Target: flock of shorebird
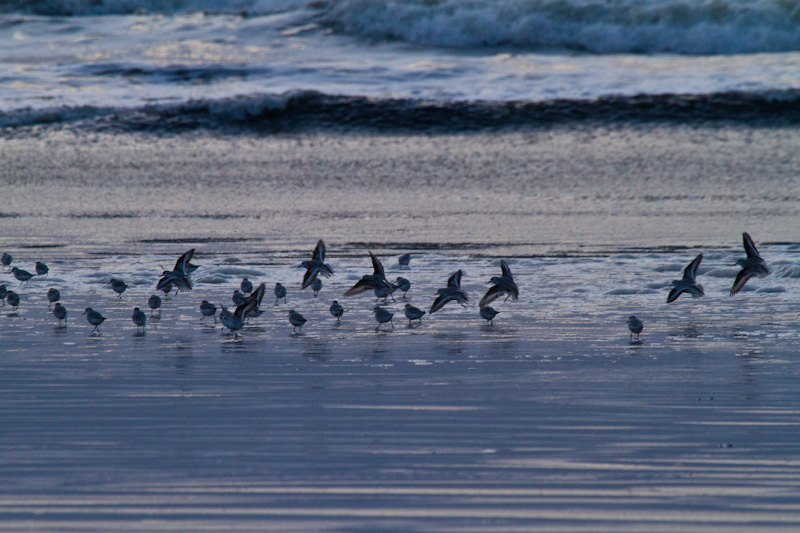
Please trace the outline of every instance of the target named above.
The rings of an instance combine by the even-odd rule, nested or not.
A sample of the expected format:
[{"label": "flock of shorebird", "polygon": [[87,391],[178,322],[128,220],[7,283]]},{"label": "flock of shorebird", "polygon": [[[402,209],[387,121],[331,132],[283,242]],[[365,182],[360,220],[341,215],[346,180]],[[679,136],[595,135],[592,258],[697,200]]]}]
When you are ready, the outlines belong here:
[{"label": "flock of shorebird", "polygon": [[[235,309],[230,312],[224,304],[218,306],[203,299],[199,307],[203,319],[210,317],[217,323],[217,310],[224,330],[236,337],[250,317],[262,315],[261,302],[266,293],[266,285],[262,283],[256,287],[245,277],[232,297]],[[383,305],[397,291],[401,291],[404,298],[411,285],[408,279],[399,276],[394,282],[388,281],[382,262],[370,251],[373,273],[365,275],[342,295],[349,298],[372,290],[377,302],[383,298]],[[490,278],[490,286],[479,303],[479,315],[491,325],[498,311],[489,305],[499,298],[518,300],[519,289],[505,260],[500,260],[501,275]],[[440,289],[428,312],[406,303],[404,313],[409,322],[420,321],[425,314],[433,314],[452,301],[466,308],[469,302],[467,294],[461,288],[462,271],[458,270],[449,276],[446,287]],[[730,292],[731,296],[737,294],[752,277],[765,277],[770,272],[749,234],[745,232],[742,237],[746,258],[736,261],[741,266]],[[178,292],[192,291],[193,285],[190,275],[199,267],[191,263],[195,249],[182,254],[171,271],[164,270],[155,288],[167,295],[174,289]],[[310,259],[301,263],[300,267],[305,268],[301,289],[311,288],[315,298],[322,287],[321,277],[329,278],[334,270],[325,262],[326,248],[324,241],[319,239]],[[696,298],[704,295],[703,287],[696,280],[698,268],[703,258],[702,252],[685,268],[681,279],[672,281],[666,303],[672,303],[685,292]],[[13,257],[5,252],[1,257],[2,264],[22,285],[34,277],[48,275],[49,267],[41,262],[35,262],[35,274],[11,265]],[[60,326],[66,327],[67,309],[60,301],[60,292],[55,288],[49,288],[47,297]],[[378,324],[376,331],[388,322],[394,329],[393,312],[380,305],[374,305],[373,314]],[[89,307],[82,313],[93,328],[91,333],[99,332],[98,328],[106,319],[101,312]],[[20,304],[20,295],[0,283],[0,299],[16,310]],[[294,332],[301,332],[308,319],[294,309],[289,309],[288,320]],[[139,307],[135,307],[131,317],[138,330],[144,331],[148,317]],[[642,321],[631,315],[627,322],[632,341],[635,334],[637,341],[643,329]],[[128,286],[122,279],[112,278],[107,284],[121,298]],[[159,311],[163,300],[156,293],[147,300],[152,316]],[[344,307],[334,299],[329,309],[332,316],[339,322],[344,313]],[[277,282],[273,290],[276,306],[282,298],[286,304],[287,289]],[[410,268],[410,254],[402,254],[398,260],[399,268]]]}]

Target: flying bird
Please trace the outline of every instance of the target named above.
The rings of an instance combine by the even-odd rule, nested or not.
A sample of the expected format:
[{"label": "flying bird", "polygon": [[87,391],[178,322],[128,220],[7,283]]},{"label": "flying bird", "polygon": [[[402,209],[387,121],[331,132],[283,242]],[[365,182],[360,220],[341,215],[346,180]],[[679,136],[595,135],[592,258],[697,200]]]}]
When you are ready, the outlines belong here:
[{"label": "flying bird", "polygon": [[438,295],[433,303],[430,310],[430,315],[439,310],[450,301],[455,301],[465,307],[467,306],[468,302],[467,294],[460,289],[462,275],[462,271],[458,270],[449,277],[447,287],[437,290]]},{"label": "flying bird", "polygon": [[300,266],[306,269],[301,288],[304,289],[312,285],[319,275],[329,278],[333,273],[332,268],[324,262],[326,253],[326,246],[323,240],[320,239],[312,253],[312,259],[303,262]]},{"label": "flying bird", "polygon": [[704,291],[702,286],[696,282],[697,270],[703,258],[702,252],[685,268],[682,279],[678,280],[673,280],[670,286],[671,290],[667,299],[667,303],[673,303],[679,296],[685,292],[691,294],[693,298],[698,298],[704,296]]},{"label": "flying bird", "polygon": [[479,303],[480,308],[486,307],[490,303],[503,295],[506,295],[506,299],[511,298],[517,300],[519,295],[519,290],[514,280],[510,269],[505,260],[501,260],[501,276],[492,277],[489,283],[494,284],[488,290]]},{"label": "flying bird", "polygon": [[157,284],[156,288],[165,292],[164,289],[170,286],[174,285],[179,292],[192,290],[192,282],[188,274],[193,270],[194,265],[189,264],[196,249],[191,249],[182,255],[177,261],[172,271],[163,271],[162,276]]},{"label": "flying bird", "polygon": [[752,239],[748,233],[744,231],[743,236],[743,244],[747,257],[744,259],[737,260],[737,264],[742,267],[737,275],[730,292],[730,296],[737,294],[753,276],[758,276],[759,278],[767,276],[770,272],[766,263],[760,255]]},{"label": "flying bird", "polygon": [[369,290],[378,291],[387,291],[387,295],[394,291],[394,287],[386,278],[384,268],[380,260],[371,252],[369,252],[373,267],[373,274],[369,275],[365,275],[352,287],[344,293],[345,297],[355,296]]}]

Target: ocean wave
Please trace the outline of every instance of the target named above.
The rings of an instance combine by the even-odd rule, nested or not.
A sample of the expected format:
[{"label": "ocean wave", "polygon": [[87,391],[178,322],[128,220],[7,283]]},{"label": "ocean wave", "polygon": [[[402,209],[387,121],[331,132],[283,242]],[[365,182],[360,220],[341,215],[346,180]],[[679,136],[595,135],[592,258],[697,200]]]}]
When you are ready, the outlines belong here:
[{"label": "ocean wave", "polygon": [[169,14],[193,12],[250,15],[267,15],[302,8],[309,4],[309,0],[91,0],[0,0],[0,13],[7,13],[11,12],[49,16],[85,16],[90,15]]},{"label": "ocean wave", "polygon": [[[26,134],[31,128],[67,126],[102,131],[151,131],[169,133],[201,128],[270,133],[300,131],[311,129],[362,129],[384,131],[411,131],[452,132],[476,130],[539,127],[576,123],[687,122],[721,121],[772,124],[796,124],[800,122],[800,91],[779,91],[760,93],[731,92],[706,95],[650,95],[605,97],[587,100],[556,100],[540,102],[448,101],[402,99],[380,99],[367,97],[327,95],[313,91],[294,91],[281,94],[262,94],[219,99],[201,99],[178,103],[125,107],[68,106],[0,112],[0,135]],[[676,270],[676,265],[668,265],[667,270]]]}]

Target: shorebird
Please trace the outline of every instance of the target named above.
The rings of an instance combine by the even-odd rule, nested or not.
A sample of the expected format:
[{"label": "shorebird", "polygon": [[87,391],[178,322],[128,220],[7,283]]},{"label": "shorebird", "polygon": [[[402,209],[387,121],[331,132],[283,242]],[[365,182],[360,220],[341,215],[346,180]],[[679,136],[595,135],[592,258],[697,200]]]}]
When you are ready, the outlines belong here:
[{"label": "shorebird", "polygon": [[211,303],[206,300],[203,300],[200,305],[200,311],[203,316],[202,320],[209,316],[213,317],[215,325],[217,323],[216,314],[217,309],[215,305]]},{"label": "shorebird", "polygon": [[409,319],[409,325],[413,320],[417,320],[420,324],[422,316],[426,314],[426,312],[422,310],[407,303],[405,306],[404,311],[405,316]]},{"label": "shorebird", "polygon": [[632,314],[627,321],[627,326],[631,333],[631,341],[633,341],[633,335],[636,334],[636,340],[640,339],[639,338],[639,334],[643,331],[643,322],[634,316]]},{"label": "shorebird", "polygon": [[66,327],[67,315],[67,309],[60,303],[56,303],[53,309],[53,314],[59,321],[59,326],[61,326],[61,321],[64,320],[64,327]]},{"label": "shorebird", "polygon": [[242,293],[246,294],[250,294],[253,290],[253,284],[245,277],[240,284],[240,289]]},{"label": "shorebird", "polygon": [[407,293],[410,289],[411,285],[409,280],[403,277],[397,277],[394,285],[396,290],[400,290],[403,294],[403,298],[405,298]]},{"label": "shorebird", "polygon": [[157,290],[159,290],[164,294],[164,298],[168,300],[172,289],[172,284],[170,283],[161,284],[159,283],[158,287],[157,285]]},{"label": "shorebird", "polygon": [[11,254],[7,253],[3,253],[1,259],[0,257],[0,262],[2,262],[2,264],[3,268],[7,270],[10,266],[13,261],[13,257]]},{"label": "shorebird", "polygon": [[12,267],[11,271],[15,278],[20,281],[20,287],[24,283],[29,283],[27,282],[35,276],[26,270],[22,270],[16,267]]},{"label": "shorebird", "polygon": [[93,330],[89,333],[99,332],[98,327],[105,321],[105,317],[99,312],[95,310],[90,307],[87,307],[82,315],[86,315],[88,323],[94,326]]},{"label": "shorebird", "polygon": [[398,257],[398,264],[399,268],[410,268],[410,266],[411,254],[407,253],[403,254]]},{"label": "shorebird", "polygon": [[506,299],[511,298],[515,300],[519,297],[519,289],[514,281],[513,276],[509,267],[505,260],[501,260],[500,264],[502,273],[501,276],[492,277],[489,283],[494,284],[488,290],[479,303],[480,308],[486,307],[490,303],[501,296],[506,294]]},{"label": "shorebird", "polygon": [[55,288],[50,288],[47,293],[47,298],[49,303],[48,309],[55,303],[59,302],[61,298],[60,292]]},{"label": "shorebird", "polygon": [[37,261],[35,264],[35,269],[36,273],[38,276],[47,275],[49,271],[49,268],[45,263]]},{"label": "shorebird", "polygon": [[113,291],[117,293],[120,299],[123,293],[124,293],[128,286],[123,280],[116,278],[112,278],[106,286],[110,285]]},{"label": "shorebird", "polygon": [[385,305],[388,297],[392,297],[394,303],[396,301],[393,296],[393,292],[398,288],[395,285],[388,281],[388,285],[373,289],[376,298],[376,302],[382,298]]},{"label": "shorebird", "polygon": [[755,276],[764,277],[770,273],[766,263],[760,255],[752,239],[748,233],[744,231],[743,236],[743,245],[747,256],[746,259],[741,259],[737,260],[737,264],[743,268],[737,275],[730,292],[730,296],[737,294],[745,285],[749,279]]},{"label": "shorebird", "polygon": [[153,317],[153,314],[157,309],[159,314],[159,319],[161,315],[161,310],[162,300],[159,296],[154,294],[149,297],[148,302],[148,306],[151,310],[151,317]]},{"label": "shorebird", "polygon": [[316,298],[319,292],[322,288],[322,281],[318,278],[317,278],[310,284],[310,288],[311,286],[313,292],[313,296]]},{"label": "shorebird", "polygon": [[479,313],[482,318],[488,321],[488,325],[493,326],[493,319],[499,312],[490,306],[486,305],[481,307]]},{"label": "shorebird", "polygon": [[0,284],[0,301],[2,301],[3,305],[4,307],[5,305],[5,300],[8,293],[9,292],[5,284]]},{"label": "shorebird", "polygon": [[375,329],[375,332],[379,330],[382,324],[389,322],[391,323],[392,329],[394,329],[393,321],[392,320],[393,314],[384,308],[379,306],[375,306],[373,312],[378,325]]},{"label": "shorebird", "polygon": [[340,323],[340,319],[343,314],[344,310],[342,306],[337,302],[339,301],[334,300],[331,305],[329,310],[332,315],[337,318],[337,324]]},{"label": "shorebird", "polygon": [[704,296],[704,291],[702,286],[696,282],[696,277],[698,268],[704,255],[701,253],[685,267],[682,279],[678,280],[673,280],[670,286],[671,290],[667,299],[667,303],[672,303],[682,294],[686,292],[690,293],[694,299]]},{"label": "shorebird", "polygon": [[192,290],[192,282],[189,276],[190,272],[198,267],[189,264],[196,249],[191,249],[182,255],[177,261],[173,270],[169,271],[164,270],[156,288],[161,290],[168,285],[174,285],[177,291],[188,291]]},{"label": "shorebird", "polygon": [[462,275],[462,271],[458,270],[449,277],[447,287],[437,290],[438,296],[432,305],[429,313],[432,314],[439,310],[450,301],[455,301],[465,307],[468,305],[468,298],[465,292],[462,291],[460,287]]},{"label": "shorebird", "polygon": [[20,304],[20,296],[12,290],[7,291],[6,300],[9,305],[11,305],[13,311],[17,311]]},{"label": "shorebird", "polygon": [[293,334],[298,327],[301,333],[302,331],[302,327],[308,320],[299,313],[293,310],[289,310],[288,313],[289,322],[293,327]]},{"label": "shorebird", "polygon": [[244,294],[237,289],[233,293],[232,297],[232,301],[234,305],[238,307],[239,306],[243,304],[245,299]]},{"label": "shorebird", "polygon": [[229,331],[226,335],[234,334],[234,338],[238,338],[239,336],[237,332],[244,327],[245,312],[246,314],[245,308],[237,309],[235,313],[231,313],[224,306],[220,305],[221,310],[220,313],[220,320],[223,325],[223,330],[228,327]]},{"label": "shorebird", "polygon": [[275,304],[276,305],[278,304],[280,299],[284,299],[284,303],[287,303],[286,297],[287,295],[287,291],[285,287],[280,283],[276,283],[274,290],[274,293],[276,297]]},{"label": "shorebird", "polygon": [[327,278],[334,273],[332,269],[329,265],[324,263],[326,251],[326,246],[323,240],[319,240],[315,248],[312,253],[312,259],[303,262],[299,267],[306,268],[306,272],[303,278],[301,289],[304,289],[310,286],[317,279],[320,274]]},{"label": "shorebird", "polygon": [[357,295],[370,290],[388,290],[390,295],[394,290],[394,286],[386,279],[383,266],[379,259],[371,252],[369,252],[373,267],[373,274],[369,275],[365,275],[352,287],[344,293],[345,298]]},{"label": "shorebird", "polygon": [[137,332],[140,327],[143,333],[146,325],[147,318],[145,314],[139,307],[134,307],[132,315],[132,320],[137,327]]},{"label": "shorebird", "polygon": [[242,303],[236,308],[235,315],[241,311],[244,312],[243,317],[247,322],[250,316],[257,317],[264,313],[260,306],[266,291],[266,287],[265,283],[261,283],[251,294],[243,298]]}]

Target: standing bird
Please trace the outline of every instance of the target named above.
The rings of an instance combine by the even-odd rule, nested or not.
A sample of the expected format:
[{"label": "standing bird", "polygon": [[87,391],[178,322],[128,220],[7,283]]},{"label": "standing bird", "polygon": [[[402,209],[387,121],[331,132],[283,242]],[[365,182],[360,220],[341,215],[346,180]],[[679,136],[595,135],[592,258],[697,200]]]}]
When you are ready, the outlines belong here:
[{"label": "standing bird", "polygon": [[397,277],[394,286],[403,293],[403,298],[405,298],[407,293],[410,289],[411,285],[409,280],[403,277]]},{"label": "standing bird", "polygon": [[289,310],[288,313],[289,322],[293,327],[293,334],[298,327],[301,333],[302,331],[302,327],[308,320],[299,313],[293,310]]},{"label": "standing bird", "polygon": [[410,268],[410,266],[411,254],[407,253],[403,254],[398,257],[398,264],[399,268],[403,269],[404,268]]},{"label": "standing bird", "polygon": [[59,327],[61,327],[61,321],[64,320],[64,327],[66,327],[67,315],[67,309],[60,303],[56,303],[53,309],[53,314],[59,321]]},{"label": "standing bird", "polygon": [[166,285],[174,286],[178,292],[192,290],[192,282],[189,274],[198,267],[189,264],[196,249],[191,249],[178,258],[173,271],[163,271],[160,279],[156,287],[159,290],[163,290]]},{"label": "standing bird", "polygon": [[382,298],[385,305],[388,297],[392,297],[394,303],[396,301],[393,296],[393,292],[398,288],[389,282],[387,286],[384,286],[374,289],[374,293],[376,298],[376,302]]},{"label": "standing bird", "polygon": [[124,281],[118,278],[112,278],[106,286],[110,285],[113,291],[117,293],[120,299],[123,293],[124,293],[128,286]]},{"label": "standing bird", "polygon": [[237,289],[233,293],[232,297],[232,301],[234,305],[238,307],[239,306],[243,304],[245,300],[244,294]]},{"label": "standing bird", "polygon": [[27,282],[35,276],[26,270],[22,270],[16,267],[12,267],[11,271],[15,278],[20,281],[20,287],[24,283],[29,283]]},{"label": "standing bird", "polygon": [[148,300],[148,306],[151,310],[151,317],[153,317],[153,313],[158,309],[158,317],[161,318],[161,311],[162,299],[158,295],[152,294]]},{"label": "standing bird", "polygon": [[462,275],[462,271],[460,270],[452,274],[448,280],[448,284],[446,288],[439,289],[437,292],[438,296],[432,305],[429,313],[432,314],[439,310],[450,301],[455,301],[465,307],[468,305],[468,298],[466,293],[462,291],[460,287]]},{"label": "standing bird", "polygon": [[334,273],[332,269],[329,265],[324,263],[326,252],[326,246],[323,240],[319,240],[315,248],[312,253],[312,259],[302,262],[300,267],[307,269],[303,279],[301,288],[304,289],[310,286],[317,279],[320,274],[327,278]]},{"label": "standing bird", "polygon": [[7,270],[10,266],[13,261],[13,257],[11,254],[7,253],[3,253],[1,258],[0,259],[2,263],[3,268]]},{"label": "standing bird", "polygon": [[245,277],[242,281],[240,285],[240,289],[242,293],[246,294],[250,294],[253,290],[253,284]]},{"label": "standing bird", "polygon": [[394,286],[386,279],[383,265],[375,255],[369,252],[373,267],[373,274],[369,275],[365,275],[352,287],[344,293],[345,297],[355,296],[371,289],[374,291],[388,291],[387,295],[394,291]]},{"label": "standing bird", "polygon": [[221,309],[220,314],[220,320],[223,325],[223,330],[228,327],[229,331],[226,335],[234,334],[234,338],[238,338],[239,336],[237,332],[244,327],[244,323],[245,313],[244,308],[238,309],[233,313],[229,312],[224,306],[220,305]]},{"label": "standing bird", "polygon": [[696,282],[696,277],[698,268],[704,255],[701,253],[685,268],[682,279],[678,280],[673,280],[670,286],[671,290],[667,299],[667,303],[672,303],[682,294],[686,292],[690,293],[694,299],[704,296],[704,291],[702,286]]},{"label": "standing bird", "polygon": [[61,298],[60,292],[55,288],[50,288],[47,293],[47,298],[49,303],[48,309],[55,303],[59,302]]},{"label": "standing bird", "polygon": [[88,323],[94,326],[94,329],[90,333],[99,332],[98,327],[105,321],[105,317],[99,312],[95,310],[90,307],[87,307],[82,315],[86,315]]},{"label": "standing bird", "polygon": [[426,312],[415,307],[410,304],[406,304],[404,310],[405,315],[408,319],[410,325],[413,320],[417,320],[421,325],[421,320],[422,316],[426,314]]},{"label": "standing bird", "polygon": [[311,286],[313,292],[313,296],[316,298],[319,292],[322,288],[322,281],[318,278],[317,278],[310,284],[310,288]]},{"label": "standing bird", "polygon": [[143,333],[146,325],[147,318],[145,314],[139,307],[134,307],[132,315],[132,320],[137,327],[137,332],[140,327]]},{"label": "standing bird", "polygon": [[0,301],[2,301],[3,305],[4,307],[5,305],[5,300],[8,293],[9,292],[5,284],[0,284]]},{"label": "standing bird", "polygon": [[12,306],[12,311],[17,311],[21,300],[19,295],[13,291],[7,291],[6,300],[8,304]]},{"label": "standing bird", "polygon": [[38,276],[47,275],[49,271],[49,268],[45,263],[37,261],[35,264],[35,269],[36,273]]},{"label": "standing bird", "polygon": [[492,277],[490,281],[493,285],[486,293],[479,303],[479,307],[483,308],[496,299],[503,295],[506,295],[506,301],[509,297],[515,300],[519,297],[519,289],[514,281],[513,276],[509,267],[505,260],[501,260],[501,276]]},{"label": "standing bird", "polygon": [[627,326],[631,333],[631,341],[633,341],[633,335],[636,334],[636,340],[640,339],[639,338],[639,334],[643,331],[643,322],[634,316],[632,314],[627,321]]},{"label": "standing bird", "polygon": [[172,284],[170,283],[166,283],[162,285],[160,284],[157,286],[157,290],[159,290],[164,294],[164,298],[168,300],[172,289]]},{"label": "standing bird", "polygon": [[287,291],[285,287],[280,283],[276,283],[274,290],[274,293],[276,297],[275,305],[277,305],[280,299],[284,299],[284,303],[287,303],[286,299]]},{"label": "standing bird", "polygon": [[340,319],[344,312],[343,307],[337,302],[339,301],[334,300],[331,305],[329,310],[332,315],[337,318],[337,324],[340,324]]},{"label": "standing bird", "polygon": [[211,303],[206,300],[203,300],[200,305],[200,311],[203,316],[202,320],[209,316],[213,317],[215,325],[217,323],[216,314],[217,309],[215,305]]},{"label": "standing bird", "polygon": [[251,294],[243,298],[242,302],[235,311],[234,314],[244,311],[243,319],[248,320],[250,316],[256,317],[260,316],[264,311],[260,307],[264,295],[266,291],[266,287],[265,283],[261,283]]},{"label": "standing bird", "polygon": [[486,306],[481,307],[479,313],[482,318],[488,321],[488,325],[493,326],[493,318],[500,313],[490,306],[486,305]]},{"label": "standing bird", "polygon": [[737,260],[737,264],[742,267],[735,280],[730,292],[730,296],[737,294],[745,285],[749,279],[755,276],[764,277],[770,273],[766,263],[760,255],[752,239],[748,233],[744,231],[743,236],[743,243],[747,258]]},{"label": "standing bird", "polygon": [[389,322],[391,323],[392,329],[394,329],[393,321],[392,320],[393,314],[384,308],[375,305],[373,313],[378,324],[374,331],[378,331],[382,324]]}]

